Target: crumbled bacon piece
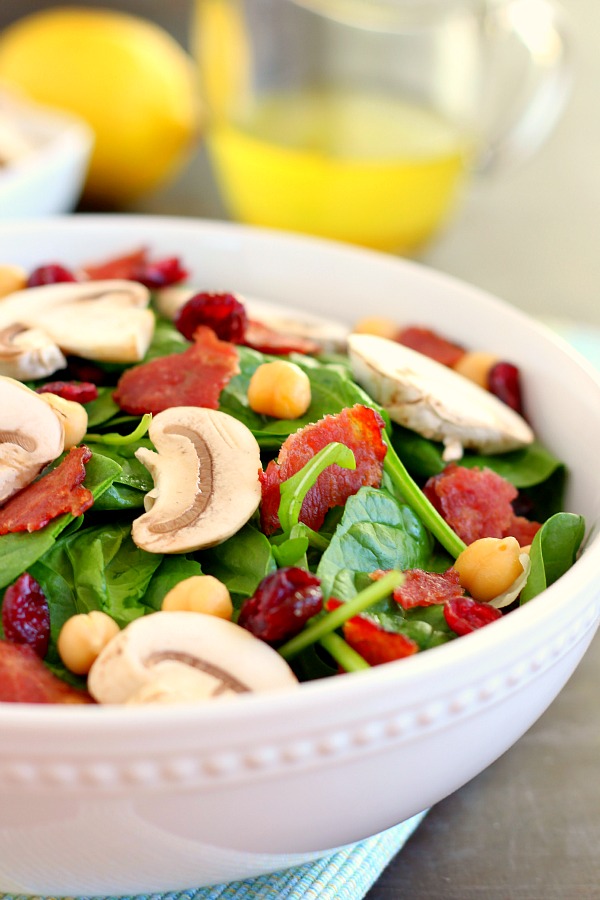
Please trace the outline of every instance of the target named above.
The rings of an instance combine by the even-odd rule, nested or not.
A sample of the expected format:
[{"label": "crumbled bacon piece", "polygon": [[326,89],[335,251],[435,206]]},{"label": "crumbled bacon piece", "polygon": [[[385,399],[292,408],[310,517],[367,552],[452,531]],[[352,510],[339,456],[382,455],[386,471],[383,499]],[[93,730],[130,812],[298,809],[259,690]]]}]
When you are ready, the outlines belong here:
[{"label": "crumbled bacon piece", "polygon": [[95,702],[88,693],[77,689],[62,681],[51,672],[32,648],[26,644],[15,644],[0,639],[0,702],[27,703],[51,703],[86,704]]},{"label": "crumbled bacon piece", "polygon": [[420,606],[427,606],[444,603],[448,600],[463,596],[464,592],[459,580],[458,572],[453,568],[449,568],[445,573],[436,573],[418,569],[411,569],[404,571],[404,582],[393,591],[393,599],[404,609],[409,609]]},{"label": "crumbled bacon piece", "polygon": [[299,353],[307,355],[317,355],[320,351],[320,344],[303,337],[281,333],[260,322],[248,320],[246,324],[243,337],[239,343],[266,354],[277,355],[283,355],[293,353]]},{"label": "crumbled bacon piece", "polygon": [[154,261],[149,258],[149,251],[145,248],[141,248],[128,254],[113,258],[98,264],[89,264],[83,267],[82,274],[90,280],[123,279],[137,281],[145,285],[150,289],[157,289],[181,282],[188,276],[188,272],[181,266],[180,260],[176,257],[169,257]]},{"label": "crumbled bacon piece", "polygon": [[[418,652],[419,648],[418,644],[408,636],[401,633],[387,631],[380,627],[376,623],[360,614],[351,618],[344,623],[342,630],[345,641],[372,666],[378,665],[410,656]],[[326,608],[330,611],[342,605],[340,601],[331,597],[327,602]]]},{"label": "crumbled bacon piece", "polygon": [[79,516],[93,505],[93,495],[83,484],[86,472],[85,465],[91,457],[91,451],[85,446],[71,448],[68,454],[58,466],[10,498],[0,509],[0,536],[9,533],[38,531],[59,515],[70,513],[74,516]]},{"label": "crumbled bacon piece", "polygon": [[444,605],[444,616],[449,627],[459,636],[463,636],[488,624],[502,617],[501,611],[487,603],[477,601],[467,597],[449,599]]},{"label": "crumbled bacon piece", "polygon": [[166,409],[177,406],[193,406],[218,409],[220,393],[233,376],[239,372],[238,353],[232,344],[219,340],[211,328],[199,325],[194,334],[194,343],[182,353],[160,357],[127,370],[120,378],[113,398],[122,410],[134,415],[149,413],[156,414]]},{"label": "crumbled bacon piece", "polygon": [[539,523],[532,522],[515,515],[512,503],[518,496],[518,492],[512,484],[490,469],[468,468],[451,463],[439,474],[429,479],[424,487],[424,493],[449,525],[467,545],[483,537],[501,537],[514,536],[520,541],[518,535],[535,534],[540,527]]},{"label": "crumbled bacon piece", "polygon": [[317,422],[306,426],[288,437],[283,443],[276,461],[270,461],[266,469],[260,474],[262,489],[261,526],[265,534],[270,535],[279,528],[278,510],[280,501],[280,484],[298,472],[317,452],[332,442],[343,443],[353,451],[357,467],[352,471],[333,464],[320,474],[316,482],[306,495],[300,513],[299,520],[316,531],[320,528],[328,510],[335,506],[344,505],[349,496],[354,494],[363,486],[379,486],[381,482],[383,462],[387,448],[382,438],[384,423],[380,415],[371,408],[357,404],[351,408],[345,408],[340,413],[326,416]]},{"label": "crumbled bacon piece", "polygon": [[397,342],[429,357],[442,364],[450,367],[454,366],[466,352],[462,347],[453,343],[430,329],[416,326],[409,326],[400,330],[396,337]]}]

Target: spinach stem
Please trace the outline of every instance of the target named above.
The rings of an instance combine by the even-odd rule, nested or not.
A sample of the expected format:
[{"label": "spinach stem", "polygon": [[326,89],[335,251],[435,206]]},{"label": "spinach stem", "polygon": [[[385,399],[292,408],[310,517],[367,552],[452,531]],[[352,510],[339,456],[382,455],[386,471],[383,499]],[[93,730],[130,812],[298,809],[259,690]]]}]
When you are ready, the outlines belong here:
[{"label": "spinach stem", "polygon": [[342,637],[335,633],[331,633],[323,636],[319,642],[327,651],[334,660],[343,668],[345,672],[352,672],[370,668],[369,663],[349,645]]},{"label": "spinach stem", "polygon": [[144,414],[133,432],[127,435],[122,435],[118,433],[105,433],[107,434],[88,433],[84,436],[84,440],[96,443],[103,443],[116,446],[121,445],[126,445],[140,440],[147,432],[152,418],[152,414]]},{"label": "spinach stem", "polygon": [[286,659],[292,658],[307,647],[331,633],[344,624],[347,620],[360,613],[378,601],[384,598],[403,582],[405,576],[400,571],[392,570],[334,610],[323,615],[319,615],[313,618],[304,630],[278,648],[278,652]]},{"label": "spinach stem", "polygon": [[384,468],[387,474],[406,502],[410,506],[426,527],[454,559],[465,549],[466,545],[442,518],[410,475],[401,461],[388,438],[387,443],[387,451],[384,462]]}]

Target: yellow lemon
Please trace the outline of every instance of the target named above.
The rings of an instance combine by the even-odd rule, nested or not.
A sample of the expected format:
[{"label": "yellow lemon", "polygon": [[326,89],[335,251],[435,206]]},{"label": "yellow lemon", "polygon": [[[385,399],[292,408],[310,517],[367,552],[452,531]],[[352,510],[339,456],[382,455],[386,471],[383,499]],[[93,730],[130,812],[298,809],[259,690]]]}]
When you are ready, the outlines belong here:
[{"label": "yellow lemon", "polygon": [[24,17],[5,29],[0,36],[0,81],[16,87],[36,101],[72,112],[88,122],[95,134],[96,141],[85,190],[86,199],[102,204],[124,204],[167,182],[186,161],[199,133],[201,115],[194,64],[182,47],[165,31],[157,25],[139,17],[107,10],[74,7],[52,9]]}]

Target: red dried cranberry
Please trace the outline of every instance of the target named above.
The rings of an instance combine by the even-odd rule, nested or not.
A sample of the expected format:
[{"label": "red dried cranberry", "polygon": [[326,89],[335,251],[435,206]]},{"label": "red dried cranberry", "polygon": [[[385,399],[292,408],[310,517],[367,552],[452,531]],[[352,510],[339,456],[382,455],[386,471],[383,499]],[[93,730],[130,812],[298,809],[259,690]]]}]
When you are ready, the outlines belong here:
[{"label": "red dried cranberry", "polygon": [[211,293],[201,292],[190,298],[179,310],[174,323],[178,329],[188,340],[192,340],[194,332],[199,325],[210,326],[221,340],[229,341],[235,343],[241,343],[244,337],[247,320],[246,310],[242,303],[231,293]]},{"label": "red dried cranberry", "polygon": [[77,279],[70,270],[59,264],[55,263],[41,266],[33,270],[29,276],[27,283],[27,287],[34,287],[51,284],[66,282],[75,282]]},{"label": "red dried cranberry", "polygon": [[187,278],[188,273],[181,265],[179,258],[175,257],[170,257],[157,261],[144,263],[132,278],[139,281],[150,289],[157,289],[175,284],[180,282]]},{"label": "red dried cranberry", "polygon": [[459,636],[465,635],[486,625],[502,617],[502,612],[489,604],[473,600],[472,598],[464,597],[460,598],[454,598],[445,602],[444,607],[444,617],[449,627]]},{"label": "red dried cranberry", "polygon": [[69,356],[67,362],[67,367],[60,372],[61,380],[74,381],[88,383],[92,383],[98,386],[115,383],[113,382],[114,375],[93,362],[79,357]]},{"label": "red dried cranberry", "polygon": [[98,396],[98,390],[96,385],[90,382],[58,381],[43,384],[36,389],[36,393],[52,393],[66,400],[75,401],[84,404],[96,399]]},{"label": "red dried cranberry", "polygon": [[488,375],[488,389],[492,393],[512,409],[522,415],[523,413],[522,396],[520,382],[520,374],[518,368],[513,364],[501,361],[492,366]]},{"label": "red dried cranberry", "polygon": [[2,607],[2,622],[5,638],[12,643],[27,644],[43,659],[47,651],[50,635],[50,620],[48,604],[40,585],[29,573],[25,572],[11,585],[5,591]]},{"label": "red dried cranberry", "polygon": [[286,567],[278,570],[265,577],[260,583],[254,595],[243,603],[237,623],[248,630],[257,637],[270,644],[275,644],[292,637],[301,631],[307,621],[322,609],[323,603],[320,580],[309,572],[299,567]]}]

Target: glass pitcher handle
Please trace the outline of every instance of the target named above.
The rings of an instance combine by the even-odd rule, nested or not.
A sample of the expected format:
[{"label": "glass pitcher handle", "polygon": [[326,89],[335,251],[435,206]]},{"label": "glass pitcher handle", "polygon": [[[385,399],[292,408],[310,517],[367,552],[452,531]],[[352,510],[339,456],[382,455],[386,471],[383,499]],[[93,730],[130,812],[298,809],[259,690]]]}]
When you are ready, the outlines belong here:
[{"label": "glass pitcher handle", "polygon": [[528,55],[529,65],[528,75],[533,83],[523,97],[517,98],[514,109],[509,111],[505,125],[497,133],[490,136],[476,163],[476,171],[485,174],[512,167],[532,157],[549,136],[560,117],[570,95],[573,77],[570,36],[565,13],[551,0],[511,0],[500,4],[492,2],[488,16],[488,27],[498,30],[519,40]]}]

